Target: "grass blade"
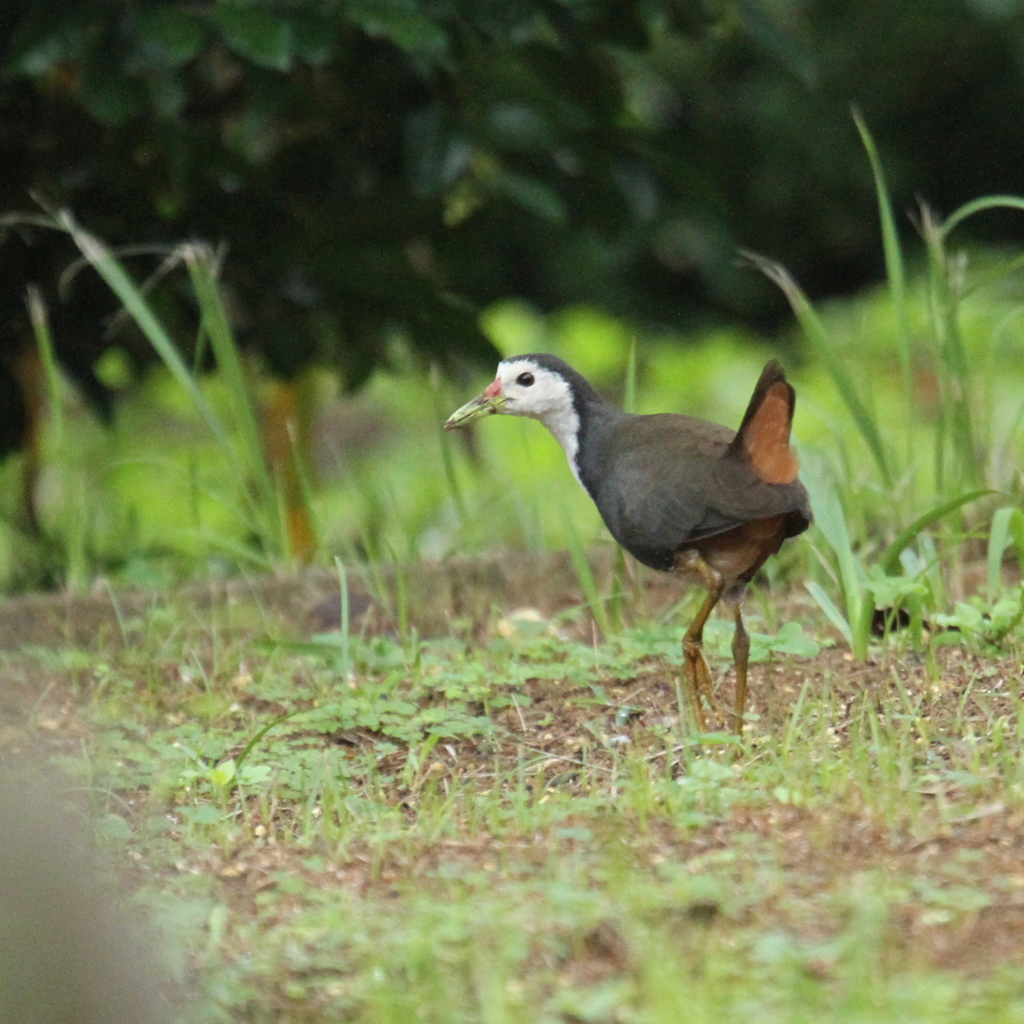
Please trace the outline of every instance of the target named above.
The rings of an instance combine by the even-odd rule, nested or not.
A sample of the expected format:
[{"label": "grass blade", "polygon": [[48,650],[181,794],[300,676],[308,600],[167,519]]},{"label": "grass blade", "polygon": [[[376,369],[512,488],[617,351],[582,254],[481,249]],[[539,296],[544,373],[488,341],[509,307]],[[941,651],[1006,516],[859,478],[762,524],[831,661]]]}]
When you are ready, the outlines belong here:
[{"label": "grass blade", "polygon": [[562,507],[562,518],[568,542],[571,560],[585,598],[603,638],[608,639],[612,634],[610,621],[604,600],[601,596],[588,560],[578,531],[568,512]]},{"label": "grass blade", "polygon": [[814,474],[808,474],[806,481],[815,515],[815,522],[835,555],[846,606],[846,621],[849,625],[851,650],[860,661],[867,657],[867,637],[862,634],[860,626],[865,616],[866,598],[864,584],[865,573],[857,561],[839,497],[834,487],[829,486]]},{"label": "grass blade", "polygon": [[1024,197],[1009,195],[994,195],[979,198],[963,205],[951,214],[944,222],[942,226],[942,234],[947,237],[960,223],[976,213],[987,210],[999,208],[1013,209],[1024,211]]},{"label": "grass blade", "polygon": [[[853,117],[871,165],[877,196],[889,293],[896,316],[897,330],[897,347],[907,408],[907,424],[913,423],[916,417],[912,357],[908,310],[906,297],[905,264],[882,166],[874,141],[860,112],[854,107]],[[912,445],[913,441],[908,431],[908,444]]]},{"label": "grass blade", "polygon": [[341,678],[347,682],[351,669],[350,646],[350,597],[346,571],[343,560],[339,557],[335,557],[335,564],[339,579],[340,595],[340,621],[341,643]]},{"label": "grass blade", "polygon": [[987,579],[989,599],[994,601],[1001,587],[1002,581],[1002,561],[1006,549],[1012,542],[1016,546],[1019,559],[1024,566],[1024,513],[1020,508],[1011,506],[998,509],[993,516],[987,552]]},{"label": "grass blade", "polygon": [[[61,506],[60,528],[66,587],[72,591],[84,586],[89,576],[89,563],[87,538],[89,525],[89,503],[86,499],[86,482],[80,467],[75,465],[68,436],[60,373],[46,307],[41,293],[35,286],[28,286],[26,297],[30,320],[36,342],[46,387],[47,405],[53,447],[65,496]],[[34,480],[26,478],[25,510],[29,521],[38,527],[32,491]]]},{"label": "grass blade", "polygon": [[962,298],[962,274],[955,261],[946,257],[944,228],[929,207],[921,206],[921,226],[928,258],[929,300],[932,327],[937,349],[941,400],[939,404],[939,426],[936,437],[935,468],[937,489],[941,494],[947,486],[946,443],[952,447],[955,474],[947,485],[955,491],[966,484],[977,486],[981,483],[980,463],[974,456],[977,450],[973,426],[970,385],[972,381],[968,356],[960,328],[959,305]]},{"label": "grass blade", "polygon": [[187,366],[176,345],[155,314],[144,293],[104,242],[81,227],[68,211],[58,211],[53,224],[70,235],[84,258],[110,287],[126,311],[146,337],[178,385],[183,389],[218,445],[232,471],[244,510],[242,517],[248,530],[259,537],[264,551],[275,555],[286,551],[286,519],[279,489],[265,458],[259,420],[246,376],[245,368],[229,325],[216,276],[216,260],[210,247],[196,243],[183,246],[177,256],[187,267],[201,314],[201,338],[208,338],[228,391],[230,416],[227,422],[210,406],[199,385],[197,375]]},{"label": "grass blade", "polygon": [[970,282],[965,284],[961,293],[961,298],[965,298],[994,284],[1006,277],[1024,269],[1024,252],[1013,257],[1000,261],[993,266],[975,273]]},{"label": "grass blade", "polygon": [[922,531],[951,512],[969,503],[995,492],[985,489],[978,489],[941,502],[920,516],[901,531],[885,550],[879,561],[885,574],[894,574],[899,568],[900,556],[907,546],[915,540]]},{"label": "grass blade", "polygon": [[824,325],[808,298],[783,265],[753,252],[743,250],[742,257],[759,270],[783,291],[799,324],[825,366],[873,457],[886,486],[892,487],[893,479],[882,439],[876,423],[862,401],[848,373],[836,354]]},{"label": "grass blade", "polygon": [[176,381],[186,392],[220,446],[229,454],[233,451],[225,426],[206,400],[195,378],[182,359],[175,344],[160,322],[138,287],[106,245],[100,239],[81,228],[68,211],[60,211],[57,215],[57,224],[70,235],[83,256],[107,283],[156,351]]},{"label": "grass blade", "polygon": [[853,635],[850,625],[844,617],[842,613],[832,600],[820,585],[814,581],[809,581],[804,585],[822,611],[843,637],[852,650],[853,646]]},{"label": "grass blade", "polygon": [[625,371],[625,377],[623,399],[623,410],[628,413],[635,413],[636,409],[637,373],[636,340],[635,334],[631,339]]},{"label": "grass blade", "polygon": [[201,314],[201,326],[209,340],[217,366],[227,386],[230,412],[234,427],[240,437],[246,472],[261,492],[261,502],[266,508],[273,505],[274,486],[264,454],[259,420],[245,367],[231,329],[221,295],[217,274],[218,259],[208,245],[200,243],[190,243],[182,248],[182,257],[186,265]]},{"label": "grass blade", "polygon": [[49,413],[58,445],[63,449],[65,439],[64,406],[60,398],[60,376],[46,308],[41,292],[36,286],[30,285],[25,296],[32,326],[44,372],[47,393],[50,405]]}]

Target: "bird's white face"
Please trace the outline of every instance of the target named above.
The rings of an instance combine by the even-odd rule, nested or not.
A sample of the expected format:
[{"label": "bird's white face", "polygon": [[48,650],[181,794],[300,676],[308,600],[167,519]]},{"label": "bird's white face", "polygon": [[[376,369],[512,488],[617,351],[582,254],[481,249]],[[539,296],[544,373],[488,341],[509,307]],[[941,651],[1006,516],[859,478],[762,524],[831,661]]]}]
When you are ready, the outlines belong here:
[{"label": "bird's white face", "polygon": [[568,382],[559,374],[538,364],[532,360],[512,358],[501,362],[498,367],[496,379],[488,389],[494,389],[504,401],[499,411],[507,414],[533,417],[547,423],[549,418],[559,419],[574,413],[572,396]]},{"label": "bird's white face", "polygon": [[562,375],[526,357],[512,357],[499,363],[496,378],[483,392],[452,414],[445,425],[446,429],[462,426],[485,415],[499,413],[532,417],[539,419],[555,432],[554,424],[569,417],[576,418],[570,385]]},{"label": "bird's white face", "polygon": [[566,452],[572,471],[578,476],[576,460],[580,421],[574,405],[570,384],[561,374],[542,366],[532,359],[515,357],[501,361],[498,367],[496,379],[478,396],[453,413],[445,424],[446,430],[462,426],[484,415],[498,413],[530,417],[542,421]]}]

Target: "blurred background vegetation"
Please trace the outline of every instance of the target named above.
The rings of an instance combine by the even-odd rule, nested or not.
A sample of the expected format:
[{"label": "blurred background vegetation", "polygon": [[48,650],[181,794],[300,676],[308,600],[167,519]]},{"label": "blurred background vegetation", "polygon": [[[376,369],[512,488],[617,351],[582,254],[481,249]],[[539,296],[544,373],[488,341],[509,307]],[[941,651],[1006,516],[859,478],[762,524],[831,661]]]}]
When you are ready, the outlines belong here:
[{"label": "blurred background vegetation", "polygon": [[[939,497],[954,500],[983,485],[1018,493],[1022,351],[1015,263],[1024,217],[1001,208],[982,211],[956,232],[971,259],[923,243],[921,198],[942,215],[983,194],[1019,191],[1024,157],[1024,4],[1014,0],[318,0],[145,3],[129,0],[9,0],[0,11],[0,188],[6,217],[0,259],[0,589],[87,583],[101,572],[128,583],[158,583],[211,566],[233,571],[333,555],[401,560],[506,545],[564,545],[567,518],[586,542],[602,534],[585,497],[564,480],[550,493],[560,455],[528,424],[490,424],[465,446],[438,430],[502,352],[555,349],[614,395],[635,345],[640,411],[685,410],[736,424],[769,344],[785,348],[802,395],[796,423],[810,473],[841,495],[856,545],[885,545]],[[830,299],[816,349],[791,328],[785,291],[737,258],[744,249],[779,260],[812,300]],[[904,252],[882,246],[877,182],[852,116],[854,106],[875,138]],[[862,392],[860,414],[840,385],[839,366]],[[880,458],[864,417],[896,457]],[[961,398],[969,419],[943,418]]]}]

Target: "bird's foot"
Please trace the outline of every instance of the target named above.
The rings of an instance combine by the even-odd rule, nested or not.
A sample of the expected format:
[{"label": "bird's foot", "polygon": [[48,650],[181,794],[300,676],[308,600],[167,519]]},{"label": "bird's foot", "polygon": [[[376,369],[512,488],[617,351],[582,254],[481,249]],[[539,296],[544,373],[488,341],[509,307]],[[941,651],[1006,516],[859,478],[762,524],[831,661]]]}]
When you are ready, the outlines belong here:
[{"label": "bird's foot", "polygon": [[713,683],[709,667],[703,652],[702,645],[698,643],[684,643],[684,673],[687,684],[688,695],[698,731],[702,733],[708,732],[708,719],[704,708],[705,704],[716,720],[715,724],[723,720],[723,711],[713,699]]}]

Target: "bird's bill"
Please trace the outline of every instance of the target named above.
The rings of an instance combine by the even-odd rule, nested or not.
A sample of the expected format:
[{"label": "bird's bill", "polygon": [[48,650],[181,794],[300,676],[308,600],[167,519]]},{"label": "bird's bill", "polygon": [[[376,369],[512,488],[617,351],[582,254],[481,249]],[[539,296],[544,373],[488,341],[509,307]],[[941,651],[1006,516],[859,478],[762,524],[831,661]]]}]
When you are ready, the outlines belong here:
[{"label": "bird's bill", "polygon": [[444,424],[444,429],[449,430],[464,426],[484,416],[501,412],[508,399],[500,391],[500,380],[496,380],[483,392],[465,404],[453,413]]}]

